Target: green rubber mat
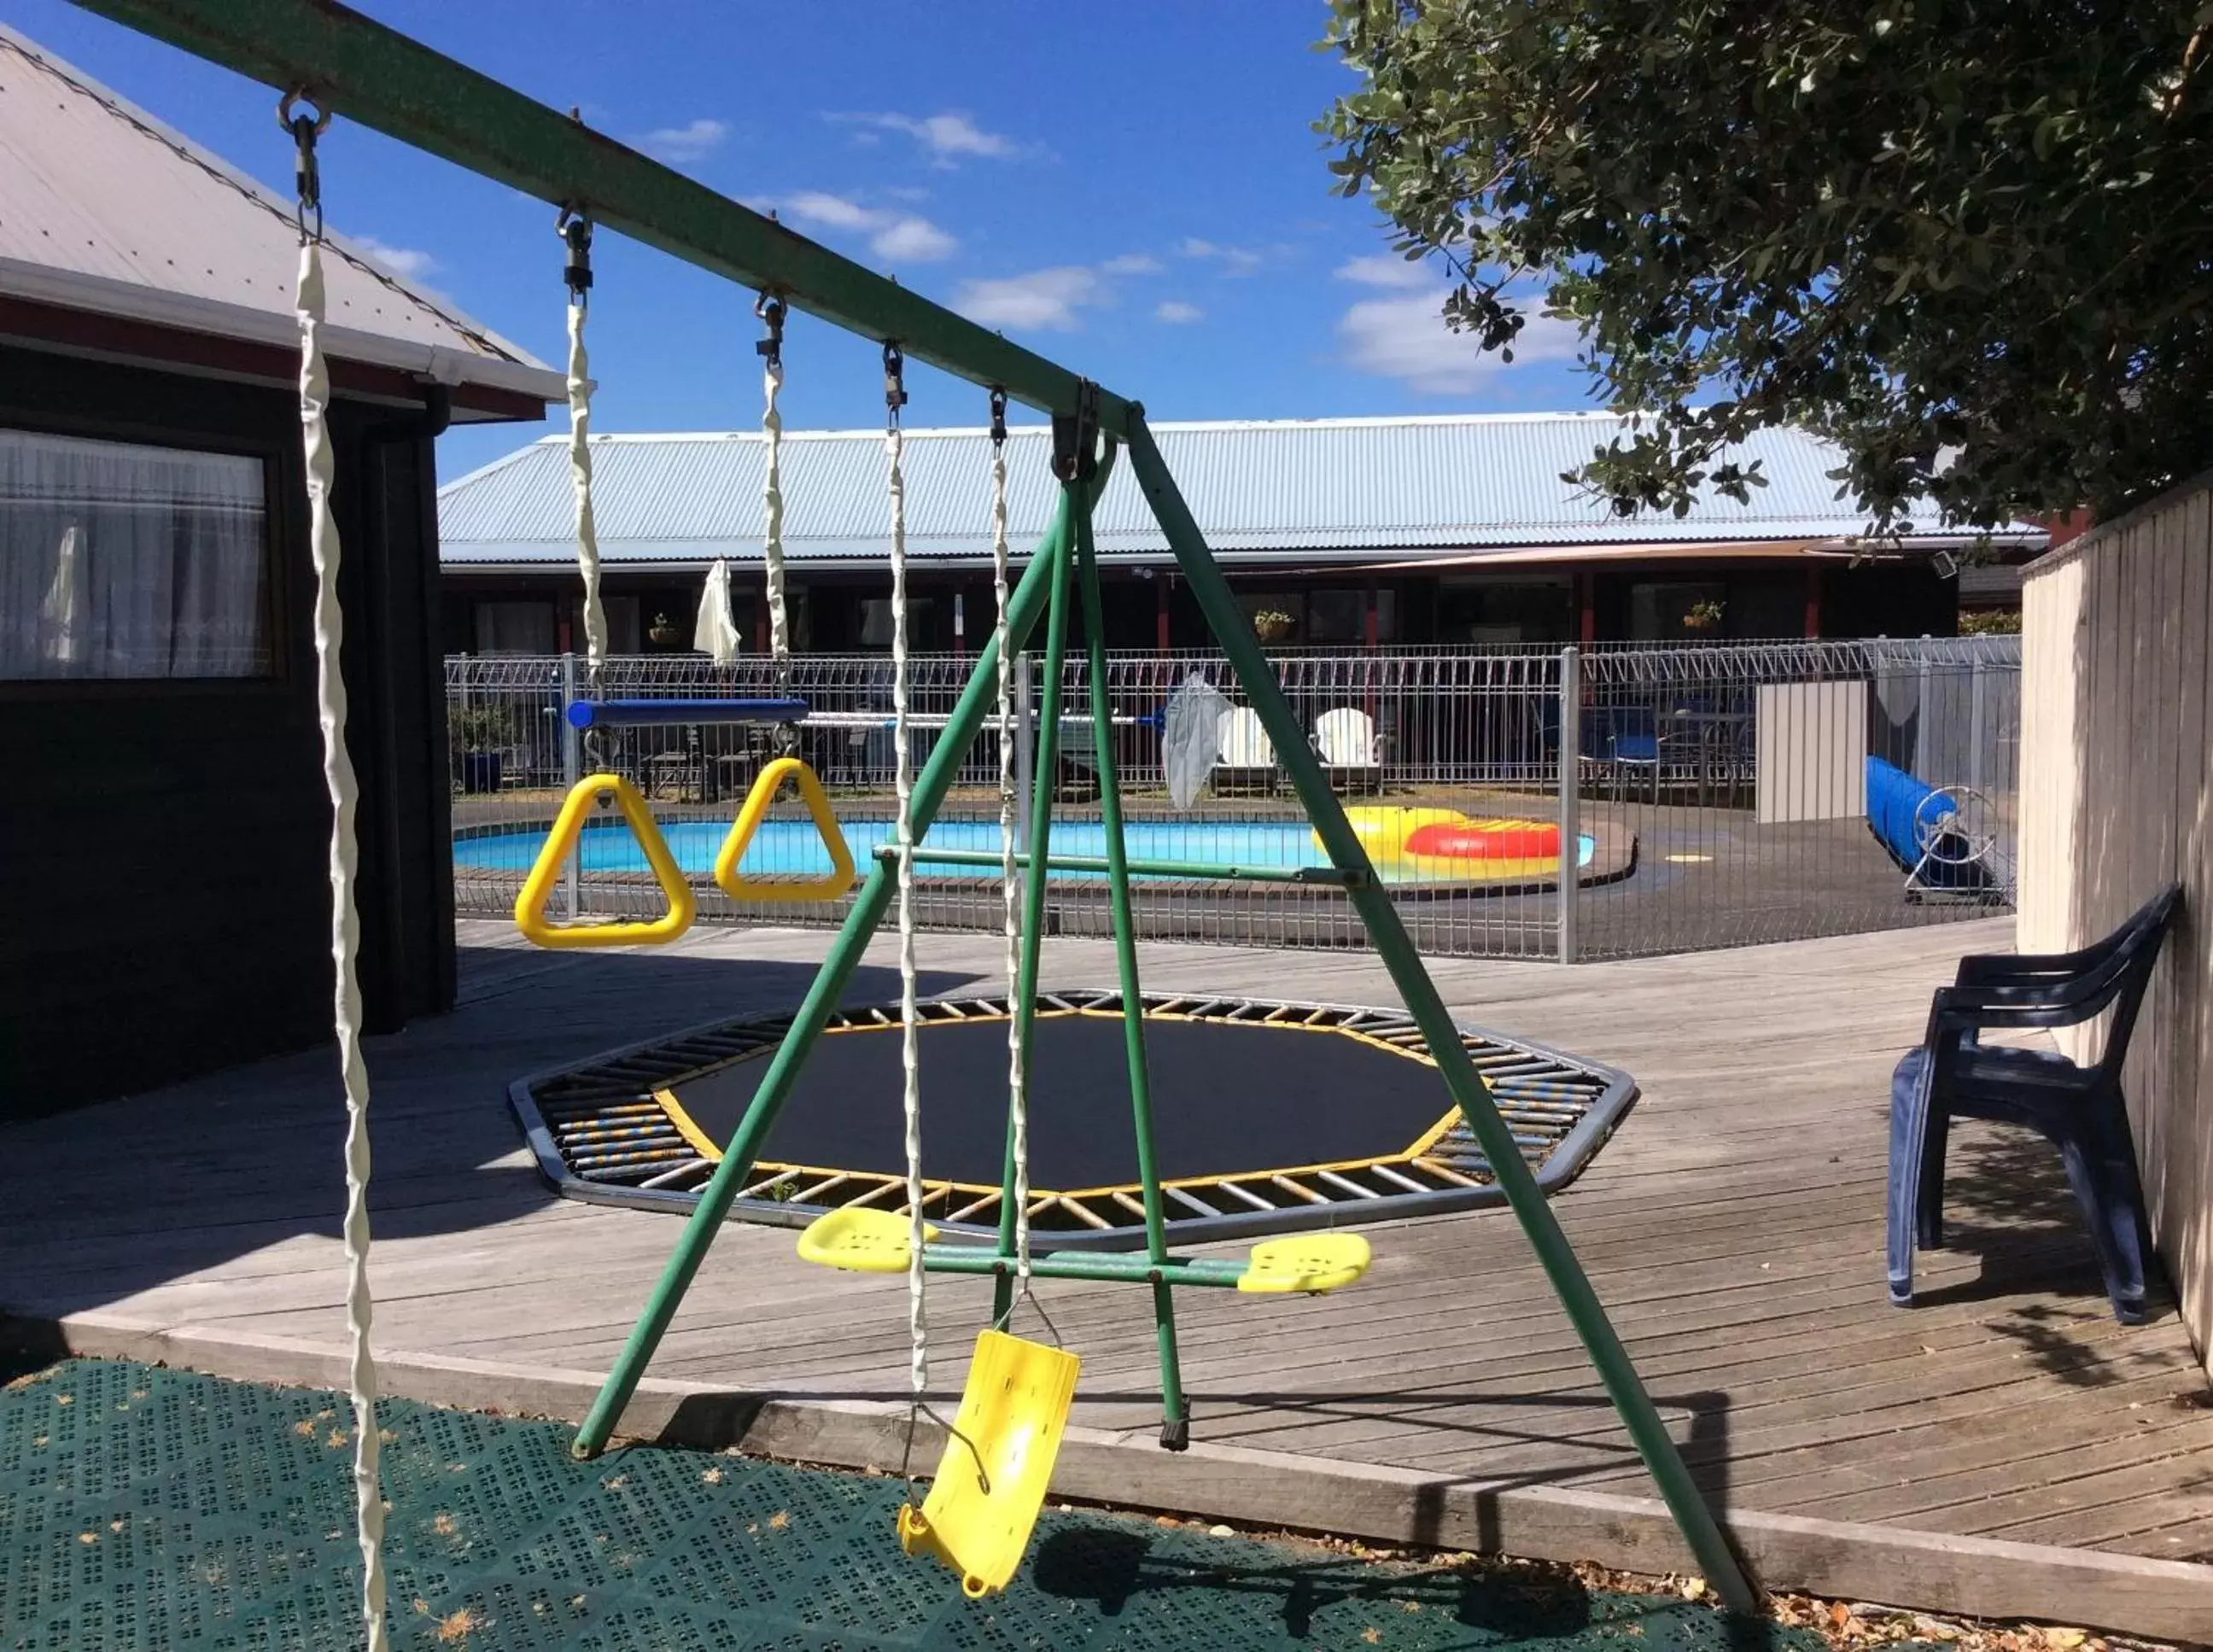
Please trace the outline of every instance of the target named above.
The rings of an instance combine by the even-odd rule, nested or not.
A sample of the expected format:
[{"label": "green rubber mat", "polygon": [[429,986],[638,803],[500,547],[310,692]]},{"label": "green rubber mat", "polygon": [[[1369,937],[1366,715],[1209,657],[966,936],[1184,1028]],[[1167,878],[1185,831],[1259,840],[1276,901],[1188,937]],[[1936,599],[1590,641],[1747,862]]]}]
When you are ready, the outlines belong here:
[{"label": "green rubber mat", "polygon": [[[1681,1652],[1817,1652],[1811,1632],[1738,1622],[1672,1597],[1599,1593],[1480,1570],[1359,1563],[1310,1545],[1222,1538],[1131,1517],[1047,1514],[1017,1582],[998,1599],[972,1603],[935,1563],[902,1554],[893,1533],[899,1483],[683,1450],[636,1448],[583,1465],[568,1458],[566,1428],[389,1402],[381,1408],[393,1644],[410,1649],[653,1649],[656,1652],[859,1652],[863,1649],[1359,1649],[1542,1648]],[[0,1645],[11,1652],[319,1652],[356,1647],[357,1558],[351,1509],[351,1412],[339,1395],[229,1382],[128,1362],[72,1361],[0,1393]]]}]

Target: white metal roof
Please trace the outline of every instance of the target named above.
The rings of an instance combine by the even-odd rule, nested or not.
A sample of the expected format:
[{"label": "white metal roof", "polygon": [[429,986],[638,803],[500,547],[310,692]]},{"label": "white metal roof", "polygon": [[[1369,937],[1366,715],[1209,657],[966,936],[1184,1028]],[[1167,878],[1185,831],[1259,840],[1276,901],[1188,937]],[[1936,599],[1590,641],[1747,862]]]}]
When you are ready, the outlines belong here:
[{"label": "white metal roof", "polygon": [[[1866,526],[1826,473],[1840,462],[1835,448],[1799,430],[1756,433],[1739,455],[1759,460],[1767,482],[1744,504],[1709,494],[1684,517],[1651,512],[1625,518],[1562,478],[1622,429],[1615,415],[1573,413],[1154,424],[1160,448],[1210,545],[1225,560],[1373,563],[1380,552],[1456,558],[1551,546],[1649,546],[1654,556],[1704,543],[1836,544]],[[601,554],[612,562],[683,565],[716,558],[759,558],[764,444],[749,433],[594,436],[594,510]],[[564,436],[548,436],[440,490],[442,560],[449,567],[526,565],[571,559],[573,505]],[[783,448],[786,554],[800,564],[883,558],[887,528],[883,436],[877,431],[786,432]],[[978,429],[911,430],[905,440],[910,553],[950,564],[989,562],[988,433]],[[1018,555],[1043,533],[1056,501],[1046,429],[1034,426],[1009,433],[1010,514]],[[1094,519],[1102,556],[1158,561],[1167,549],[1126,464],[1117,467]],[[1927,509],[1915,517],[1907,543],[1957,543]],[[2022,527],[2019,538],[2040,544],[2042,531]]]},{"label": "white metal roof", "polygon": [[[0,25],[0,294],[228,338],[295,347],[298,334],[291,291],[298,258],[293,205],[17,33]],[[329,234],[326,270],[331,354],[454,383],[482,384],[552,400],[565,397],[564,378],[445,302],[395,275],[342,235]]]}]

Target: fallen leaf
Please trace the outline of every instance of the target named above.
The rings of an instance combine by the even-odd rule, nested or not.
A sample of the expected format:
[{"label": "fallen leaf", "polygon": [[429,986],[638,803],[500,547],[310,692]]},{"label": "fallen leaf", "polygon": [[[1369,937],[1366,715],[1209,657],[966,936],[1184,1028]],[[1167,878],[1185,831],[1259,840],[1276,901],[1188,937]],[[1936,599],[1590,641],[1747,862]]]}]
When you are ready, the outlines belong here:
[{"label": "fallen leaf", "polygon": [[342,1429],[333,1428],[326,1437],[326,1443],[327,1448],[334,1449],[342,1448],[348,1443],[351,1436],[348,1431]]},{"label": "fallen leaf", "polygon": [[452,1644],[464,1640],[481,1622],[472,1607],[464,1607],[441,1618],[437,1631],[438,1639],[442,1643]]},{"label": "fallen leaf", "polygon": [[312,1419],[302,1419],[294,1425],[294,1432],[302,1437],[313,1437],[318,1431],[317,1423]]},{"label": "fallen leaf", "polygon": [[1828,1612],[1829,1621],[1835,1629],[1842,1631],[1851,1620],[1851,1612],[1848,1603],[1838,1601],[1832,1604]]},{"label": "fallen leaf", "polygon": [[447,1537],[454,1535],[457,1529],[457,1523],[451,1513],[439,1512],[435,1516],[432,1523],[434,1531],[437,1535]]},{"label": "fallen leaf", "polygon": [[1234,1528],[1223,1524],[1217,1524],[1210,1527],[1209,1535],[1215,1538],[1228,1538],[1235,1535]]},{"label": "fallen leaf", "polygon": [[770,1518],[767,1523],[771,1529],[780,1531],[787,1528],[790,1523],[790,1515],[786,1511],[779,1511]]},{"label": "fallen leaf", "polygon": [[1685,1579],[1680,1586],[1680,1591],[1684,1599],[1695,1600],[1703,1597],[1706,1592],[1706,1583],[1703,1578],[1694,1576]]},{"label": "fallen leaf", "polygon": [[79,1540],[81,1544],[89,1545],[96,1544],[99,1540],[97,1533],[91,1532],[86,1532],[79,1533]]},{"label": "fallen leaf", "polygon": [[56,1396],[56,1404],[65,1406],[73,1403],[73,1396],[66,1393],[62,1393]]},{"label": "fallen leaf", "polygon": [[2043,1638],[2045,1645],[2060,1652],[2073,1652],[2073,1649],[2081,1648],[2088,1638],[2087,1631],[2073,1628],[2047,1628],[2043,1631]]},{"label": "fallen leaf", "polygon": [[701,1477],[702,1482],[711,1484],[718,1484],[722,1483],[724,1477],[722,1470],[718,1467],[711,1467],[703,1472]]},{"label": "fallen leaf", "polygon": [[1363,1629],[1361,1638],[1364,1642],[1370,1644],[1379,1644],[1382,1637],[1380,1630],[1373,1626]]}]

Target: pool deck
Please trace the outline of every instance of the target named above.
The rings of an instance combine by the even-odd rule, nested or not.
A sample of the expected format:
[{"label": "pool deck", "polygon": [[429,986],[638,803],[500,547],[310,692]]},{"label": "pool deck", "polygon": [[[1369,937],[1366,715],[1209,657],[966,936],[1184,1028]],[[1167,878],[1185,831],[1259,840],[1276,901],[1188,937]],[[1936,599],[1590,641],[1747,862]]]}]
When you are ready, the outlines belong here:
[{"label": "pool deck", "polygon": [[[1667,1419],[1746,1557],[1770,1586],[1992,1616],[2034,1616],[2186,1640],[2213,1637],[2213,1409],[2204,1373],[2165,1299],[2146,1327],[2116,1326],[2051,1155],[1979,1126],[1955,1137],[1949,1192],[1954,1248],[1926,1259],[1917,1310],[1890,1309],[1881,1283],[1887,1075],[1959,953],[2006,948],[2010,922],[1989,921],[1578,968],[1457,960],[1436,967],[1455,1015],[1625,1067],[1644,1092],[1618,1136],[1555,1207]],[[1178,1298],[1196,1444],[1180,1457],[1157,1450],[1149,1315],[1143,1292],[1056,1283],[1046,1297],[1058,1332],[1086,1362],[1076,1422],[1056,1484],[1064,1496],[1241,1521],[1669,1570],[1683,1553],[1509,1216],[1497,1212],[1378,1226],[1370,1278],[1338,1296],[1277,1301],[1191,1291]],[[504,925],[465,922],[461,1009],[369,1046],[376,1090],[378,1355],[393,1390],[436,1403],[579,1416],[676,1237],[670,1217],[555,1199],[533,1169],[504,1101],[513,1077],[689,1024],[795,1003],[828,940],[820,931],[703,930],[660,954],[544,954],[520,948]],[[0,1297],[19,1334],[244,1377],[329,1383],[344,1371],[338,1094],[327,1056],[289,1057],[153,1094],[0,1130]],[[906,1362],[904,1283],[806,1269],[786,1232],[733,1226],[710,1254],[628,1419],[633,1431],[833,1462],[897,1464]],[[1148,944],[1146,985],[1393,1004],[1381,967],[1364,955]],[[997,937],[930,935],[922,942],[926,994],[995,982]],[[982,1288],[934,1281],[935,1387],[957,1388]],[[1047,943],[1049,984],[1111,981],[1108,947],[1071,938]],[[850,994],[856,1003],[895,997],[891,948],[878,943]]]}]

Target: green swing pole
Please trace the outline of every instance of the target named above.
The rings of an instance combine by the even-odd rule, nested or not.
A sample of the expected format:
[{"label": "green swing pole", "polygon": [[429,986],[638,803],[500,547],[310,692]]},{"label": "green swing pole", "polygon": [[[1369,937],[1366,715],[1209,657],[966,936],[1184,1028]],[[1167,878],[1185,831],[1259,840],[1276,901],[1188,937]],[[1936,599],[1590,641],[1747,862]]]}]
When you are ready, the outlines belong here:
[{"label": "green swing pole", "polygon": [[[1026,1082],[1029,1066],[1048,878],[1044,863],[1049,846],[1064,670],[1073,533],[1064,536],[1052,552],[1043,671],[1045,678],[1038,735],[1033,748],[1029,841],[1032,867],[1025,883],[1021,949],[1012,1008]],[[1016,1177],[1011,1114],[1006,1132],[997,1253],[1006,1259],[1016,1255]],[[1010,1315],[1016,1281],[1003,1272],[994,1278],[992,1324],[1003,1326]],[[1067,523],[1076,514],[1074,489],[1064,488],[1059,522]]]},{"label": "green swing pole", "polygon": [[[573,1455],[588,1459],[603,1450],[753,1165],[759,1147],[788,1100],[809,1053],[890,903],[896,879],[893,867],[876,862],[768,1066],[760,1084],[572,1445]],[[926,831],[985,720],[987,702],[996,698],[997,640],[988,643],[914,786],[912,813],[918,837]],[[1064,563],[1070,537],[1071,499],[1067,495],[1009,601],[1009,648],[1023,647]],[[1104,466],[1094,489],[1106,483]]]},{"label": "green swing pole", "polygon": [[[1490,1166],[1699,1567],[1729,1610],[1747,1614],[1758,1611],[1758,1598],[1680,1456],[1558,1221],[1515,1144],[1387,892],[1367,876],[1348,885],[1347,893]],[[1126,441],[1135,475],[1219,644],[1235,670],[1332,862],[1346,871],[1370,872],[1368,859],[1143,420],[1142,410],[1131,409]]]},{"label": "green swing pole", "polygon": [[[1089,508],[1079,501],[1074,514],[1074,538],[1084,599],[1094,752],[1098,775],[1135,1143],[1149,1262],[1160,1265],[1167,1262],[1162,1196],[1156,1167],[1149,1068],[1132,907],[1112,725],[1106,701],[1107,680],[1103,607]],[[1178,1452],[1189,1446],[1189,1416],[1180,1380],[1172,1284],[1164,1273],[1155,1272],[1151,1286],[1162,1400],[1161,1446]]]}]

